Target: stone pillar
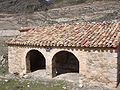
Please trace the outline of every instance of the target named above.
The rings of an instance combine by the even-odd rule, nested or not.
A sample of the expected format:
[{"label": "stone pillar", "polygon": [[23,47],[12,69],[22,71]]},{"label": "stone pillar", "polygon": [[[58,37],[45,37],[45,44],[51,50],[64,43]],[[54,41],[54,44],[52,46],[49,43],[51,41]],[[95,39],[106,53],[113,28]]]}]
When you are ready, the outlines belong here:
[{"label": "stone pillar", "polygon": [[46,52],[46,74],[47,78],[52,78],[52,57],[50,53],[51,52]]},{"label": "stone pillar", "polygon": [[87,70],[87,66],[86,53],[82,52],[77,53],[79,52],[77,52],[72,53],[76,56],[79,61],[79,74],[85,75]]},{"label": "stone pillar", "polygon": [[86,60],[85,59],[81,59],[79,63],[79,73],[85,75],[86,73],[86,68],[87,70],[86,65]]}]

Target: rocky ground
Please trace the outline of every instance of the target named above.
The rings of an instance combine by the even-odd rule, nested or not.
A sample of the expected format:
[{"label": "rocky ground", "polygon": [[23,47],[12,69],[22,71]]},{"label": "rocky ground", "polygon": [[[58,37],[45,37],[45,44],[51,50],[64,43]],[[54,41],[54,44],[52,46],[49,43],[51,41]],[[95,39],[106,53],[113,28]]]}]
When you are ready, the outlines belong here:
[{"label": "rocky ground", "polygon": [[[51,80],[44,80],[29,78],[21,78],[17,76],[13,75],[8,75],[10,76],[3,76],[5,77],[0,76],[0,90],[70,90],[70,89],[72,90],[73,86],[78,89],[79,87],[75,85],[73,85],[70,83],[63,81],[59,81],[53,80],[55,81]],[[10,77],[9,79],[7,78]]]},{"label": "rocky ground", "polygon": [[[90,2],[99,1],[97,0],[0,0],[0,12],[16,13],[22,13],[20,12],[25,13],[30,13],[36,11],[46,11],[50,9],[55,8],[69,6],[75,5],[83,3]],[[116,0],[114,1],[118,1],[120,0]],[[106,1],[108,0],[104,0]]]},{"label": "rocky ground", "polygon": [[[7,90],[9,89],[10,90],[17,90],[19,89],[14,89],[14,87],[19,86],[20,90],[40,90],[38,89],[45,90],[115,90],[115,89],[104,87],[101,85],[97,85],[97,84],[93,86],[94,85],[82,84],[77,82],[73,82],[73,81],[69,79],[69,82],[66,78],[66,80],[62,78],[64,77],[65,78],[72,76],[72,74],[71,76],[68,72],[68,74],[64,74],[59,76],[53,79],[43,78],[40,76],[36,76],[38,77],[33,76],[32,72],[31,74],[27,74],[23,76],[19,77],[18,75],[14,74],[9,74],[2,76],[0,76],[0,88],[5,89],[7,88]],[[74,75],[78,75],[76,74],[74,73]],[[57,78],[59,77],[59,79]],[[72,78],[73,80],[73,77]]]},{"label": "rocky ground", "polygon": [[36,12],[29,14],[25,14],[21,13],[17,14],[10,14],[0,13],[0,30],[17,30],[21,28],[22,27],[34,27],[39,25],[39,26],[51,24],[62,23],[70,23],[91,22],[95,22],[112,21],[120,21],[120,1],[108,1],[110,2],[104,1],[100,1],[102,2],[96,1],[98,2],[89,3],[85,3],[77,5],[64,7],[62,8],[51,9],[47,11]]}]

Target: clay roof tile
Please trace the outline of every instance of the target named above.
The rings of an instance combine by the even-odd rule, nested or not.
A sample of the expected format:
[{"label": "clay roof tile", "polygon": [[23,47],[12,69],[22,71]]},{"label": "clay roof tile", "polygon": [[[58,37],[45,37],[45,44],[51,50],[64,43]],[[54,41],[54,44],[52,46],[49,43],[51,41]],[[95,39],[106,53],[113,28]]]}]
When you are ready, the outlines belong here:
[{"label": "clay roof tile", "polygon": [[59,47],[61,46],[78,47],[117,47],[119,43],[120,33],[120,23],[118,22],[113,22],[109,23],[106,22],[102,23],[88,23],[70,24],[58,24],[46,26],[36,27],[33,29],[28,29],[28,30],[25,35],[21,35],[17,37],[7,41],[5,42],[9,45],[11,44],[18,45],[25,45],[42,46],[55,46]]}]

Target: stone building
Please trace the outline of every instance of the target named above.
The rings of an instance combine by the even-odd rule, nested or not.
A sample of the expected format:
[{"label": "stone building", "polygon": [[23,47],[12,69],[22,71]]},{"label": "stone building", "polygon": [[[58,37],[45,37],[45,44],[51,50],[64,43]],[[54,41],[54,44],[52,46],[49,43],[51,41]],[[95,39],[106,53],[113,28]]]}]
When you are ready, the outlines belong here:
[{"label": "stone building", "polygon": [[24,72],[28,73],[33,72],[37,70],[45,70],[46,73],[44,77],[52,78],[58,75],[66,73],[79,73],[79,74],[84,76],[85,80],[85,82],[83,79],[83,83],[88,82],[99,82],[97,83],[107,85],[112,87],[116,87],[119,82],[119,69],[120,55],[119,51],[120,51],[119,47],[120,27],[120,23],[118,22],[113,22],[109,23],[88,23],[66,24],[62,24],[58,25],[58,24],[39,27],[36,27],[32,29],[24,29],[20,30],[21,33],[22,34],[6,42],[8,45],[8,58],[9,72],[12,73],[18,73],[23,74]]}]

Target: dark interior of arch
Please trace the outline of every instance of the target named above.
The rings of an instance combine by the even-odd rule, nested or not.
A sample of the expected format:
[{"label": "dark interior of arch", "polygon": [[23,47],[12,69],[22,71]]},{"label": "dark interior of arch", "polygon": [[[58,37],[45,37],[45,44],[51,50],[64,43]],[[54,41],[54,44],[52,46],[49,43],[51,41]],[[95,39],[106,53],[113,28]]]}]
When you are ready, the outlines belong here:
[{"label": "dark interior of arch", "polygon": [[53,73],[52,71],[53,74],[53,78],[54,77],[61,74],[68,73],[79,73],[79,62],[75,55],[69,52],[65,51],[62,51],[58,53],[53,57],[52,66],[53,71],[52,69]]},{"label": "dark interior of arch", "polygon": [[28,59],[30,64],[30,68],[29,66],[31,72],[41,69],[45,69],[45,59],[43,55],[41,55],[43,54],[36,50],[31,50],[28,55],[29,58]]}]

